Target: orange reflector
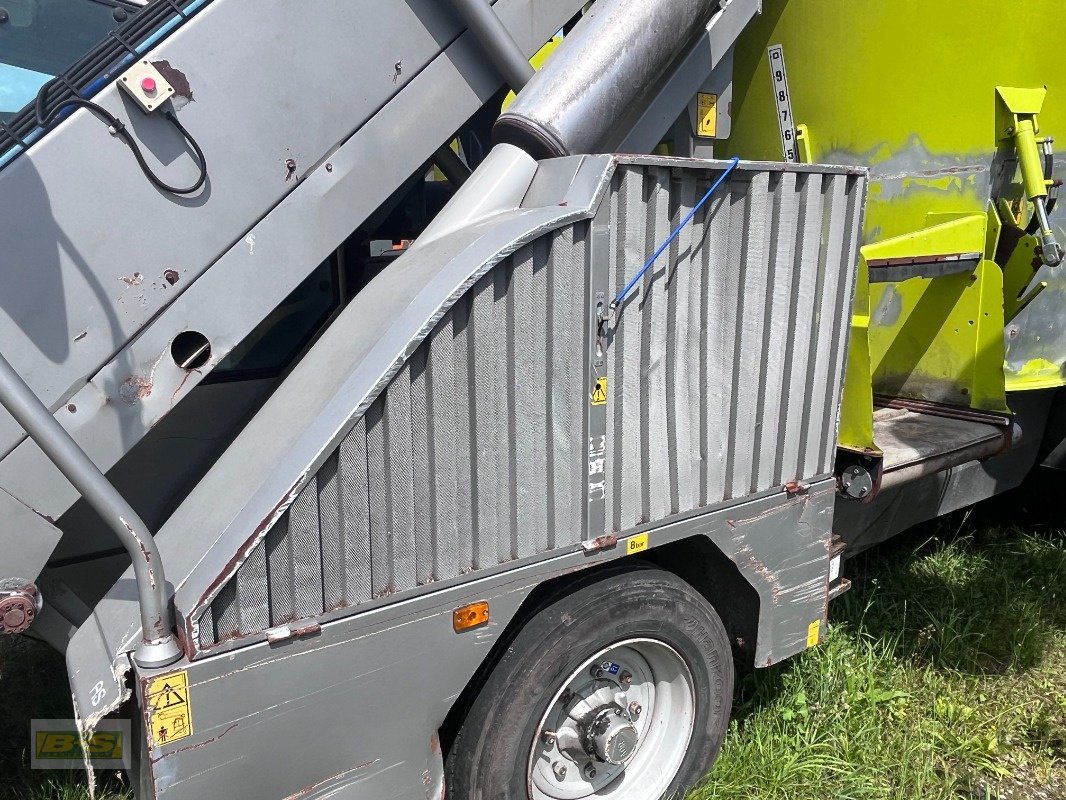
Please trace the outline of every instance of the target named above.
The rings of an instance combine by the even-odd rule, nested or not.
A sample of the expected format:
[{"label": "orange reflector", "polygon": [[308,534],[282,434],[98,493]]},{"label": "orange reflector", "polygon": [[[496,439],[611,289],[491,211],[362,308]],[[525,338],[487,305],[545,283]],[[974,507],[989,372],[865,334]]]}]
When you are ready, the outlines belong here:
[{"label": "orange reflector", "polygon": [[488,624],[490,618],[489,603],[485,601],[480,601],[453,609],[453,627],[456,632],[460,632]]}]

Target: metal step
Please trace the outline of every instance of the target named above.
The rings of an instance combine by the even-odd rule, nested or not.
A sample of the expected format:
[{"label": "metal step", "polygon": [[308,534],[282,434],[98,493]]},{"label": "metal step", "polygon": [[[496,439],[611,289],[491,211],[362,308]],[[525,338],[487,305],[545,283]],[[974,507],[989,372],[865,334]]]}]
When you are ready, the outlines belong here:
[{"label": "metal step", "polygon": [[877,408],[874,413],[874,440],[885,455],[881,490],[970,461],[980,460],[996,454],[1009,446],[1015,431],[1012,425],[995,425],[985,421],[963,419],[899,408]]}]

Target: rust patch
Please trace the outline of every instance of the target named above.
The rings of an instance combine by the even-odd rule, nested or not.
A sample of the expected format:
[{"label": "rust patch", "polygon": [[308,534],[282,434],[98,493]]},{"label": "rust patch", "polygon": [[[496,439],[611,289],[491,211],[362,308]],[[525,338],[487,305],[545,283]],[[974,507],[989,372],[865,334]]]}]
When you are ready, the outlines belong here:
[{"label": "rust patch", "polygon": [[132,375],[123,382],[119,389],[119,396],[122,401],[130,405],[132,405],[138,401],[151,395],[153,386],[152,382],[147,378],[141,375]]},{"label": "rust patch", "polygon": [[163,276],[166,282],[170,285],[175,285],[179,281],[180,277],[179,273],[173,269],[168,269],[164,271]]},{"label": "rust patch", "polygon": [[74,413],[77,411],[77,406],[73,403],[71,403],[66,406],[69,413]]},{"label": "rust patch", "polygon": [[288,158],[285,162],[286,171],[285,182],[288,182],[296,178],[297,164],[296,160],[292,158]]},{"label": "rust patch", "polygon": [[304,787],[296,792],[285,797],[283,800],[298,800],[299,798],[306,797],[317,789],[332,781],[336,780],[352,773],[362,770],[375,764],[380,759],[374,759],[330,776],[322,780]]},{"label": "rust patch", "polygon": [[175,68],[166,60],[153,61],[152,63],[175,90],[175,95],[185,98],[189,102],[193,101],[194,99],[190,84],[185,74],[181,71]]},{"label": "rust patch", "polygon": [[138,286],[142,284],[144,277],[142,273],[135,271],[131,277],[121,276],[117,279],[129,286]]},{"label": "rust patch", "polygon": [[189,377],[194,373],[198,375],[202,374],[199,369],[190,369],[192,370],[187,370],[181,382],[172,394],[170,402],[171,408],[177,402],[178,396],[182,391]]},{"label": "rust patch", "polygon": [[612,548],[617,546],[618,542],[618,537],[613,534],[608,534],[597,537],[590,541],[582,543],[581,547],[586,553],[590,553]]},{"label": "rust patch", "polygon": [[785,484],[784,488],[787,493],[791,495],[805,494],[810,489],[809,485],[796,480],[790,480]]}]

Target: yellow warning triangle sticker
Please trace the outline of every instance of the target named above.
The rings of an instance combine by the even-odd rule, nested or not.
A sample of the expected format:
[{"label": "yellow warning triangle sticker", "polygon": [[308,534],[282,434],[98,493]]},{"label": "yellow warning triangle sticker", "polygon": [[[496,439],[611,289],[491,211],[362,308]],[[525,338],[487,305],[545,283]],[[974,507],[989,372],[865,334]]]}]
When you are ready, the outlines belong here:
[{"label": "yellow warning triangle sticker", "polygon": [[592,405],[603,405],[607,403],[608,379],[605,375],[597,379],[591,395],[591,401]]}]

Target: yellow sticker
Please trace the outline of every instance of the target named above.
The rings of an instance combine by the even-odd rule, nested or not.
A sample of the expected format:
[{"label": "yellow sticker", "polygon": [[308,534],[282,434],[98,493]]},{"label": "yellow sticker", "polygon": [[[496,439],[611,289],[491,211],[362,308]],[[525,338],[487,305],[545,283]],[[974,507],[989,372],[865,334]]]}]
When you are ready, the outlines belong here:
[{"label": "yellow sticker", "polygon": [[629,554],[634,554],[646,550],[648,547],[648,534],[641,534],[627,538],[626,553]]},{"label": "yellow sticker", "polygon": [[702,137],[715,137],[717,130],[717,96],[714,94],[699,92],[697,103],[697,134]]},{"label": "yellow sticker", "polygon": [[821,620],[815,620],[808,625],[807,642],[807,647],[809,648],[818,645],[820,640],[821,624]]},{"label": "yellow sticker", "polygon": [[596,382],[591,395],[591,403],[595,406],[607,404],[608,384],[608,379],[605,375],[597,378]]},{"label": "yellow sticker", "polygon": [[146,706],[148,710],[149,726],[154,746],[161,746],[191,736],[193,732],[191,713],[191,700],[186,671],[181,671],[149,680],[146,690]]}]

